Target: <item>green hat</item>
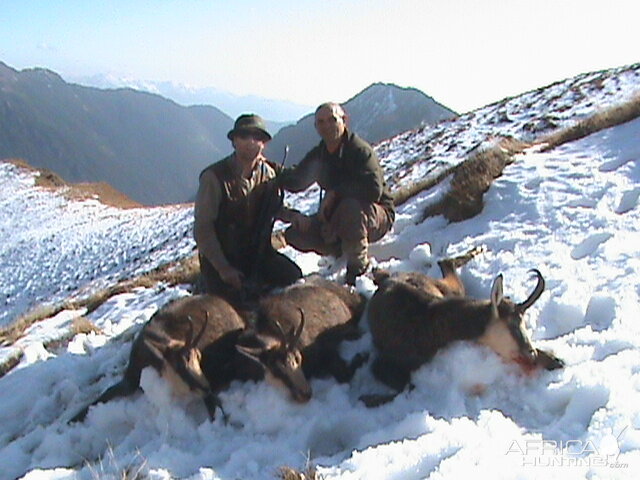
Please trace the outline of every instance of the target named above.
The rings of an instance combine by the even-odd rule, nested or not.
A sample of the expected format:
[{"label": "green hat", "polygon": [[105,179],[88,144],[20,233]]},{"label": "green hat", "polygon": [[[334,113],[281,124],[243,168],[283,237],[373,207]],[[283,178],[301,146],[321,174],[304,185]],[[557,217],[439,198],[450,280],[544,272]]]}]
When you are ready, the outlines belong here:
[{"label": "green hat", "polygon": [[244,132],[259,131],[267,137],[267,141],[272,139],[272,137],[266,129],[266,125],[263,119],[259,116],[255,114],[243,114],[236,119],[233,129],[229,131],[227,135],[228,139],[232,140],[234,136],[238,133]]}]

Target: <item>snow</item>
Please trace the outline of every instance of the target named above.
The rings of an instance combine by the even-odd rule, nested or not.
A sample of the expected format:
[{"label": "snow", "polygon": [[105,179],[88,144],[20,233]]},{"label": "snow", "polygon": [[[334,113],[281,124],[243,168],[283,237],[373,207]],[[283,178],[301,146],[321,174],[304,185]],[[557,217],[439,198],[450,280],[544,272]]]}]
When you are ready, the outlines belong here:
[{"label": "snow", "polygon": [[[461,275],[471,297],[486,298],[495,275],[505,274],[505,294],[524,300],[536,283],[528,270],[538,267],[547,281],[546,291],[529,310],[525,321],[536,347],[551,350],[567,363],[563,370],[525,374],[484,347],[462,341],[449,347],[413,374],[415,389],[380,407],[368,410],[358,399],[361,394],[386,392],[365,366],[346,386],[329,379],[312,380],[314,395],[309,404],[297,404],[267,382],[234,383],[220,398],[232,422],[209,421],[203,405],[196,398],[175,398],[153,370],[143,371],[143,393],[93,407],[84,423],[68,425],[66,420],[119,378],[127,362],[132,338],[157,309],[173,298],[189,294],[186,286],[143,288],[111,298],[92,313],[66,310],[33,326],[15,345],[0,348],[0,360],[24,352],[18,366],[0,379],[0,478],[121,478],[123,470],[142,471],[153,479],[273,479],[281,465],[304,469],[309,461],[325,479],[448,479],[474,476],[510,479],[634,479],[640,472],[640,184],[640,123],[638,119],[543,153],[534,147],[521,153],[486,194],[484,211],[473,219],[451,225],[438,216],[416,224],[424,207],[442,194],[442,186],[421,194],[400,207],[393,231],[370,249],[379,266],[396,270],[416,270],[438,276],[436,260],[485,244],[487,251],[464,267]],[[2,323],[7,324],[36,305],[80,297],[107,285],[192,253],[191,206],[119,211],[91,201],[76,202],[33,186],[33,175],[1,163],[0,282],[3,299]],[[464,150],[502,132],[523,133],[523,125],[551,116],[566,123],[630,96],[640,85],[637,66],[577,77],[476,111],[455,121],[401,135],[377,147],[388,174],[404,183],[461,160]],[[49,339],[59,337],[77,316],[85,316],[101,329],[100,333],[78,334],[64,347],[44,347]],[[286,249],[307,273],[318,270],[335,279],[344,273],[344,265]],[[345,357],[373,350],[365,319],[363,338],[342,345]],[[315,208],[316,195],[290,197],[299,209]],[[369,297],[376,289],[369,278],[358,278],[357,288]],[[497,123],[503,110],[511,120]]]},{"label": "snow", "polygon": [[123,279],[153,270],[169,258],[178,259],[191,254],[196,246],[191,236],[193,209],[176,206],[141,209],[121,210],[103,205],[95,200],[75,202],[45,189],[29,188],[34,185],[37,174],[22,171],[10,163],[0,163],[0,170],[0,205],[4,214],[0,230],[0,284],[2,288],[0,294],[0,326],[8,325],[13,317],[24,313],[36,305],[54,305],[65,299],[79,299]]}]

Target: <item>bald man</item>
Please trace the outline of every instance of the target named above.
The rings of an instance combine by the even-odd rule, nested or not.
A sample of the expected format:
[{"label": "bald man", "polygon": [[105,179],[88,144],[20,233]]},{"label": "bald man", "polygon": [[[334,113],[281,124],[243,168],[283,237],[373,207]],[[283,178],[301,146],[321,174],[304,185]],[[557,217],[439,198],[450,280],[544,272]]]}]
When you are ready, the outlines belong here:
[{"label": "bald man", "polygon": [[320,143],[308,153],[297,166],[282,173],[278,180],[281,187],[292,192],[303,191],[316,182],[326,191],[316,215],[308,216],[298,213],[291,216],[291,226],[285,231],[285,238],[288,244],[301,251],[313,251],[322,255],[346,256],[347,261],[346,284],[355,285],[356,277],[365,273],[369,264],[368,245],[382,238],[392,227],[395,217],[393,201],[384,179],[377,155],[368,143],[347,129],[345,110],[338,104],[331,102],[320,105],[315,112],[315,128],[322,139]]}]

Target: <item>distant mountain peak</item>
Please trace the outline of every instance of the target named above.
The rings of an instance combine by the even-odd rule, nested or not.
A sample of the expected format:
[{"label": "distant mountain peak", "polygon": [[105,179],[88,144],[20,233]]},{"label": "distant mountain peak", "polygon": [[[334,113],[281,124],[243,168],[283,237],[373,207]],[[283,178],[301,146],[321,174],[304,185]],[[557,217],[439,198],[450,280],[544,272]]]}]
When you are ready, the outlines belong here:
[{"label": "distant mountain peak", "polygon": [[[350,129],[372,144],[403,132],[414,129],[426,124],[432,124],[457,116],[456,112],[440,104],[416,88],[399,86],[391,83],[375,82],[342,104],[349,118]],[[313,125],[313,114],[309,114],[298,121],[296,125],[283,128],[267,146],[267,153],[273,155],[283,150],[285,145],[289,145],[291,162],[296,163],[300,161],[305,153],[320,141]]]},{"label": "distant mountain peak", "polygon": [[53,71],[48,69],[39,67],[23,69],[19,74],[32,78],[41,79],[45,79],[49,81],[54,81],[60,83],[65,83],[64,79],[60,75]]}]

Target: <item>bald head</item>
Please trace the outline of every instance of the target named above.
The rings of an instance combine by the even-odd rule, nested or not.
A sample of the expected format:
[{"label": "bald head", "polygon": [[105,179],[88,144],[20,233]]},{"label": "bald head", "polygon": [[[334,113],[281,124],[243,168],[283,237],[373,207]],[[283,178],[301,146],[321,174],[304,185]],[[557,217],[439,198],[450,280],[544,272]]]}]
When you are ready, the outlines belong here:
[{"label": "bald head", "polygon": [[317,115],[320,110],[327,110],[329,111],[338,117],[345,118],[346,114],[343,108],[339,103],[335,102],[325,102],[317,107],[315,114]]}]

